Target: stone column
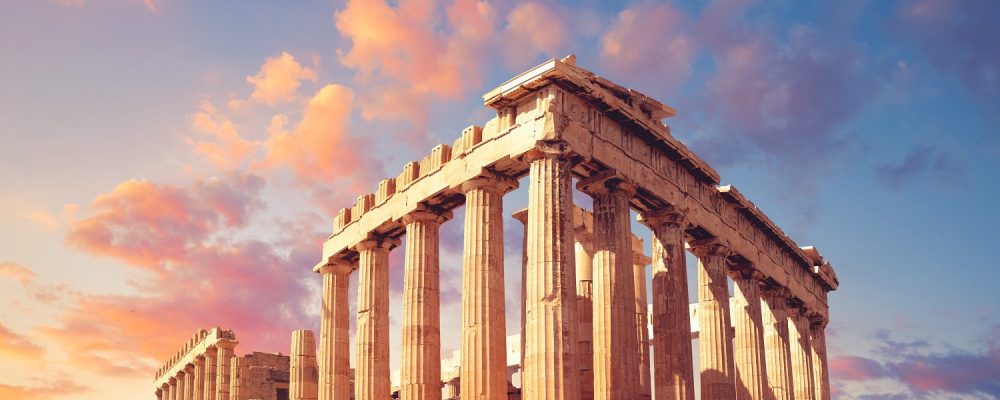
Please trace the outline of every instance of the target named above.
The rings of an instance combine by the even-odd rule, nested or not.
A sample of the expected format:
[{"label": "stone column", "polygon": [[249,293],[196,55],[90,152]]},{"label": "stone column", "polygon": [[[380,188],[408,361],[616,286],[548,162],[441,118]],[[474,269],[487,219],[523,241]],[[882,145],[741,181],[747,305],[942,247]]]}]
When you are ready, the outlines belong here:
[{"label": "stone column", "polygon": [[734,305],[736,309],[731,311],[735,327],[734,345],[734,362],[737,375],[737,398],[743,399],[764,400],[770,390],[767,383],[767,379],[761,299],[761,288],[763,276],[760,272],[751,269],[750,265],[741,266],[734,271]]},{"label": "stone column", "polygon": [[163,400],[164,391],[161,389],[156,389],[154,393],[157,399],[158,400]]},{"label": "stone column", "polygon": [[578,329],[580,372],[581,400],[594,400],[594,392],[593,325],[593,281],[592,277],[593,249],[593,234],[589,232],[581,232],[579,228],[576,233],[575,252],[576,273],[577,277]]},{"label": "stone column", "polygon": [[316,400],[318,391],[318,376],[316,356],[316,346],[313,332],[309,330],[297,330],[292,332],[292,339],[290,355],[290,379],[289,394],[291,400]]},{"label": "stone column", "polygon": [[205,369],[204,384],[203,391],[205,400],[215,400],[216,392],[217,368],[217,348],[213,347],[208,347],[205,352]]},{"label": "stone column", "polygon": [[319,379],[318,396],[319,400],[348,400],[352,396],[350,362],[349,329],[349,301],[348,296],[349,276],[355,265],[347,260],[337,260],[319,269],[323,277],[321,334],[318,359]]},{"label": "stone column", "polygon": [[633,245],[633,279],[635,298],[634,302],[637,340],[639,369],[636,399],[647,400],[651,399],[650,352],[648,317],[648,303],[646,279],[646,267],[650,262],[643,252],[642,240],[634,240]]},{"label": "stone column", "polygon": [[790,307],[788,311],[790,348],[792,363],[792,372],[794,392],[794,400],[815,400],[815,390],[813,384],[811,345],[809,339],[809,323],[802,307]]},{"label": "stone column", "polygon": [[573,210],[570,163],[565,153],[564,142],[542,142],[528,155],[531,162],[529,177],[528,226],[527,244],[528,258],[526,273],[526,306],[524,388],[522,395],[524,400],[575,399],[580,397],[576,302],[576,286],[573,232],[570,218]]},{"label": "stone column", "polygon": [[192,364],[188,364],[185,368],[184,396],[185,400],[194,400],[195,376],[195,368]]},{"label": "stone column", "polygon": [[594,398],[600,400],[633,399],[637,397],[638,347],[636,334],[634,273],[629,215],[629,198],[636,192],[634,187],[617,179],[608,179],[603,174],[580,182],[579,187],[593,196],[594,204],[593,313],[594,381]]},{"label": "stone column", "polygon": [[228,339],[223,339],[216,343],[217,350],[216,387],[216,400],[231,400],[229,394],[231,383],[230,375],[231,373],[231,365],[232,359],[235,355],[234,350],[238,342]]},{"label": "stone column", "polygon": [[390,249],[399,245],[399,240],[388,238],[374,238],[357,244],[357,250],[360,254],[359,267],[356,364],[355,387],[355,400],[384,400],[390,398],[391,386],[389,364],[389,298],[388,259]]},{"label": "stone column", "polygon": [[[517,181],[496,175],[480,177],[466,182],[462,186],[466,201],[465,208],[463,266],[462,309],[462,342],[460,380],[460,394],[463,399],[502,400],[507,398],[506,337],[504,277],[503,210],[503,195],[517,186]],[[440,378],[434,388],[440,397]]]},{"label": "stone column", "polygon": [[193,400],[204,400],[204,387],[205,359],[203,355],[201,355],[194,358],[193,363],[194,368],[193,371],[193,384],[192,388],[193,396]]},{"label": "stone column", "polygon": [[439,225],[452,216],[450,212],[442,214],[422,207],[402,217],[402,221],[406,228],[405,269],[403,294],[401,366],[399,395],[402,400],[415,400],[420,399],[437,400],[441,399],[440,310]]},{"label": "stone column", "polygon": [[178,387],[178,383],[179,381],[175,378],[170,378],[168,382],[169,382],[169,399],[172,400],[178,400],[177,391]]},{"label": "stone column", "polygon": [[177,391],[176,398],[179,400],[189,400],[186,396],[187,390],[186,392],[187,381],[186,376],[186,372],[183,368],[176,376],[176,381]]},{"label": "stone column", "polygon": [[162,385],[160,389],[161,390],[161,394],[160,399],[163,400],[171,400],[170,388],[170,384],[168,380],[167,382]]},{"label": "stone column", "polygon": [[523,389],[524,384],[524,366],[525,348],[526,342],[525,337],[526,315],[526,304],[527,276],[526,272],[527,264],[527,239],[528,229],[527,225],[528,209],[523,209],[512,214],[513,218],[523,223],[522,248],[521,288],[521,297],[520,334],[519,338],[520,344],[520,360],[521,382],[521,389]]},{"label": "stone column", "polygon": [[692,250],[699,258],[698,266],[699,338],[701,377],[701,399],[735,399],[735,375],[733,369],[733,349],[730,334],[731,325],[730,320],[729,299],[726,266],[726,258],[729,252],[726,247],[713,240],[691,243]]},{"label": "stone column", "polygon": [[764,304],[762,304],[762,314],[765,348],[766,368],[768,384],[775,400],[793,400],[793,389],[791,357],[789,342],[789,328],[787,314],[787,289],[781,288],[772,288],[764,292]]},{"label": "stone column", "polygon": [[687,270],[684,249],[684,230],[686,226],[683,215],[672,208],[652,212],[643,213],[640,220],[653,231],[652,242],[652,301],[654,397],[658,400],[694,400],[694,382]]},{"label": "stone column", "polygon": [[231,359],[229,396],[231,400],[250,400],[251,393],[244,387],[247,383],[248,373],[248,366],[244,357],[235,356]]},{"label": "stone column", "polygon": [[814,382],[814,386],[816,393],[816,400],[830,400],[831,396],[830,390],[829,377],[825,333],[825,328],[827,324],[825,319],[818,317],[812,319],[810,328],[811,332],[810,342],[812,346]]}]

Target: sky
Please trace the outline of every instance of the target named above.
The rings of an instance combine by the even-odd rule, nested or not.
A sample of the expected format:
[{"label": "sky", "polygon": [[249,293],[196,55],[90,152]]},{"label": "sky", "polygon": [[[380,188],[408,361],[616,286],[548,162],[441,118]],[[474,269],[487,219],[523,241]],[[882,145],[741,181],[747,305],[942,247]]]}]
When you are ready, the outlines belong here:
[{"label": "sky", "polygon": [[[153,373],[195,330],[219,326],[236,331],[238,351],[288,352],[292,329],[318,329],[320,276],[311,272],[336,212],[440,143],[452,143],[468,125],[482,125],[495,114],[482,105],[481,95],[511,77],[550,58],[576,54],[579,65],[677,108],[671,132],[719,171],[724,184],[734,184],[801,246],[814,245],[833,264],[842,286],[830,295],[829,353],[833,392],[837,399],[998,399],[1000,392],[1000,264],[989,250],[999,244],[1000,144],[1000,2],[990,0],[842,1],[747,0],[514,2],[406,0],[315,1],[15,0],[0,2],[0,390],[0,399],[74,399],[153,398]],[[442,228],[442,325],[459,326],[462,208]],[[508,333],[517,326],[521,226],[509,217],[505,222]],[[391,256],[392,364],[398,365],[402,249]],[[505,197],[505,216],[526,205],[526,184]],[[458,348],[457,330],[444,330],[442,347],[446,355]],[[633,232],[648,239],[649,231],[635,223]]]}]

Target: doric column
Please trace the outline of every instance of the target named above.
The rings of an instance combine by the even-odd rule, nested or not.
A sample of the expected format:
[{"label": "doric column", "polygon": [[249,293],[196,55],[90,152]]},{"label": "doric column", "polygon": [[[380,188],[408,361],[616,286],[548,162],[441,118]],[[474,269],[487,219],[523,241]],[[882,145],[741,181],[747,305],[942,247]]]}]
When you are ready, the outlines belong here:
[{"label": "doric column", "polygon": [[355,270],[355,264],[345,260],[336,260],[318,269],[323,278],[321,334],[318,358],[319,379],[318,396],[319,400],[348,400],[352,395],[350,388],[351,375],[350,367],[349,324],[349,311],[348,286],[351,271]]},{"label": "doric column", "polygon": [[526,300],[527,276],[526,272],[527,264],[527,239],[528,229],[527,225],[528,209],[523,209],[512,214],[513,218],[521,222],[523,226],[522,243],[521,294],[520,332],[519,331],[520,353],[521,389],[523,389],[524,383],[524,366],[525,348],[526,342],[525,337],[526,315]]},{"label": "doric column", "polygon": [[580,189],[592,195],[594,203],[593,310],[594,386],[594,398],[598,400],[633,399],[637,397],[638,348],[636,333],[634,274],[629,216],[629,199],[635,192],[634,186],[613,178],[608,178],[606,174],[600,174],[579,183]]},{"label": "doric column", "polygon": [[184,377],[184,400],[194,400],[195,376],[195,367],[191,364],[187,364],[184,369],[185,376]]},{"label": "doric column", "polygon": [[177,392],[176,396],[177,400],[188,400],[185,395],[186,395],[186,374],[183,369],[177,373],[176,377],[176,392]]},{"label": "doric column", "polygon": [[701,399],[735,399],[735,375],[733,371],[733,349],[729,331],[731,329],[726,264],[728,249],[714,240],[709,240],[691,244],[692,251],[699,257],[698,267],[699,338],[701,377]]},{"label": "doric column", "polygon": [[404,400],[415,400],[420,399],[437,400],[441,398],[440,309],[439,225],[451,217],[451,212],[439,213],[423,207],[402,217],[406,232],[405,264],[403,296],[401,365],[400,374],[400,398]]},{"label": "doric column", "polygon": [[160,398],[162,400],[171,400],[170,395],[170,386],[169,381],[166,381],[160,388],[161,393]]},{"label": "doric column", "polygon": [[381,400],[388,399],[391,393],[391,386],[389,364],[389,298],[388,259],[390,249],[399,245],[398,239],[384,238],[375,238],[359,243],[356,248],[360,255],[359,260],[357,339],[355,387],[355,400]]},{"label": "doric column", "polygon": [[172,400],[178,400],[177,392],[178,386],[178,380],[175,378],[170,378],[168,382],[169,382],[169,399]]},{"label": "doric column", "polygon": [[792,364],[792,372],[794,391],[794,400],[815,400],[815,390],[813,384],[811,345],[809,339],[809,322],[802,307],[790,307],[788,312],[789,326],[789,336]]},{"label": "doric column", "polygon": [[205,360],[204,371],[205,371],[203,391],[205,400],[215,400],[216,392],[217,368],[217,348],[213,347],[208,347],[204,354]]},{"label": "doric column", "polygon": [[781,288],[770,288],[764,292],[763,297],[765,301],[762,305],[762,316],[764,335],[766,367],[768,384],[775,400],[793,400],[794,391],[793,386],[791,358],[789,336],[789,327],[787,315],[787,289]]},{"label": "doric column", "polygon": [[229,394],[231,383],[230,375],[231,373],[231,363],[234,356],[234,350],[238,342],[228,339],[224,339],[216,342],[217,352],[216,385],[216,400],[231,400]]},{"label": "doric column", "polygon": [[575,236],[575,257],[577,284],[578,335],[579,351],[581,400],[594,400],[593,341],[593,289],[592,274],[593,252],[593,234],[583,229],[577,228]]},{"label": "doric column", "polygon": [[576,282],[574,261],[574,243],[571,216],[573,210],[570,163],[565,154],[563,142],[542,142],[530,155],[527,247],[528,251],[526,299],[525,356],[523,400],[579,399],[579,371],[576,326]]},{"label": "doric column", "polygon": [[830,400],[831,397],[825,333],[825,329],[827,322],[824,317],[814,316],[811,320],[811,324],[810,329],[811,333],[810,342],[812,346],[812,354],[814,381],[814,386],[816,393],[816,400]]},{"label": "doric column", "polygon": [[316,400],[318,389],[318,376],[316,356],[316,346],[313,332],[309,330],[297,330],[292,332],[292,339],[290,355],[290,379],[289,394],[291,400]]},{"label": "doric column", "polygon": [[250,400],[251,392],[245,387],[248,383],[249,367],[247,364],[245,357],[236,356],[231,359],[230,364],[230,381],[229,396],[230,400]]},{"label": "doric column", "polygon": [[155,396],[156,396],[157,400],[163,400],[163,397],[164,393],[162,389],[157,388],[154,392]]},{"label": "doric column", "polygon": [[732,316],[734,320],[735,332],[733,347],[739,399],[764,400],[770,390],[767,383],[766,362],[764,344],[761,298],[761,288],[763,276],[759,271],[754,270],[748,265],[741,265],[734,269],[734,305],[736,309],[732,310]]},{"label": "doric column", "polygon": [[[463,399],[485,399],[494,400],[507,399],[506,336],[504,274],[503,211],[503,195],[517,186],[517,182],[505,177],[493,175],[476,178],[464,183],[461,188],[465,194],[465,201],[462,303],[462,342],[460,380],[460,393]],[[433,387],[440,399],[440,378]]]},{"label": "doric column", "polygon": [[642,240],[633,240],[633,271],[635,322],[636,334],[638,350],[637,351],[639,369],[636,399],[647,400],[652,398],[650,368],[650,350],[648,320],[648,303],[646,279],[646,267],[649,263],[649,259],[643,253]]},{"label": "doric column", "polygon": [[653,359],[654,363],[653,372],[654,397],[658,400],[694,400],[694,381],[687,271],[684,249],[684,230],[686,226],[683,215],[672,208],[663,210],[641,214],[641,221],[652,229],[652,289]]},{"label": "doric column", "polygon": [[193,396],[193,400],[204,400],[204,387],[205,359],[203,355],[199,355],[193,359],[193,384],[192,388]]}]

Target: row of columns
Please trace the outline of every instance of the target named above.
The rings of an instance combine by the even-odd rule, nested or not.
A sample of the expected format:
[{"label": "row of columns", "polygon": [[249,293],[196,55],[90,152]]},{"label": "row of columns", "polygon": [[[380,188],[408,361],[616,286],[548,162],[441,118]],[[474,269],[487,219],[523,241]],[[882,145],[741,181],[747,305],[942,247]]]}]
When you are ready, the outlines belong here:
[{"label": "row of columns", "polygon": [[[596,176],[580,182],[580,188],[594,197],[594,230],[588,263],[578,280],[578,245],[573,231],[572,172],[562,144],[542,142],[529,156],[529,205],[525,219],[522,301],[522,399],[642,399],[694,399],[693,374],[684,242],[684,216],[672,208],[644,213],[641,220],[653,230],[652,309],[654,376],[650,376],[646,330],[645,268],[633,263],[628,203],[636,188],[612,176]],[[825,400],[829,398],[822,325],[811,324],[807,315],[780,306],[781,296],[762,296],[763,278],[748,265],[730,269],[729,251],[720,241],[704,240],[690,243],[691,251],[698,256],[701,398],[720,399],[765,399],[769,391],[785,398]],[[462,185],[466,198],[463,266],[461,392],[463,399],[507,399],[505,343],[502,196],[518,184],[509,178],[488,174]],[[355,395],[358,400],[390,398],[388,324],[388,254],[400,241],[375,235],[357,245],[358,261],[334,260],[320,269],[324,281],[319,363],[319,400],[349,399],[349,368],[347,283],[351,270],[359,269]],[[400,399],[440,399],[439,226],[452,215],[424,206],[402,218],[407,237],[403,299],[403,333]],[[732,272],[736,280],[736,306],[745,310],[731,321],[727,279]],[[735,340],[730,332],[735,321]]]},{"label": "row of columns", "polygon": [[159,400],[230,400],[231,373],[230,362],[234,356],[234,352],[237,342],[232,340],[222,339],[212,346],[208,347],[204,353],[196,357],[175,376],[171,378],[158,389],[156,393]]}]

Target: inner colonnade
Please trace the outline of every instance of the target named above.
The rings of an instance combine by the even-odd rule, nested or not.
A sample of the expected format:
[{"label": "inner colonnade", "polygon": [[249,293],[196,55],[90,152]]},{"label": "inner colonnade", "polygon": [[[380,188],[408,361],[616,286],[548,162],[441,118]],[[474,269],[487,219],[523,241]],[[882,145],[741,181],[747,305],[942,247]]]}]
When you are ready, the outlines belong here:
[{"label": "inner colonnade", "polygon": [[[441,400],[441,340],[439,284],[439,229],[464,204],[460,393],[462,399],[508,399],[504,289],[503,198],[527,175],[528,208],[514,216],[524,223],[521,303],[521,399],[693,399],[695,395],[686,249],[697,257],[697,313],[701,399],[830,399],[824,330],[829,317],[827,294],[839,285],[834,271],[814,247],[800,248],[734,187],[721,185],[716,172],[671,135],[662,120],[675,114],[674,110],[634,90],[626,89],[579,67],[572,57],[549,61],[510,80],[484,96],[484,102],[498,114],[483,127],[469,126],[452,145],[437,145],[425,159],[406,164],[398,176],[380,181],[375,193],[361,195],[353,207],[342,209],[334,219],[333,232],[323,244],[323,258],[313,269],[323,275],[322,322],[318,349],[319,399],[389,399],[392,392],[389,364],[389,255],[405,234],[400,399]],[[634,258],[630,210],[652,231],[652,338],[646,337],[646,272]],[[351,374],[348,281],[351,273],[358,273],[356,359]],[[581,212],[573,203],[573,179],[578,189],[593,198],[590,235],[579,235],[574,216]],[[731,300],[727,280],[735,281]]]}]

